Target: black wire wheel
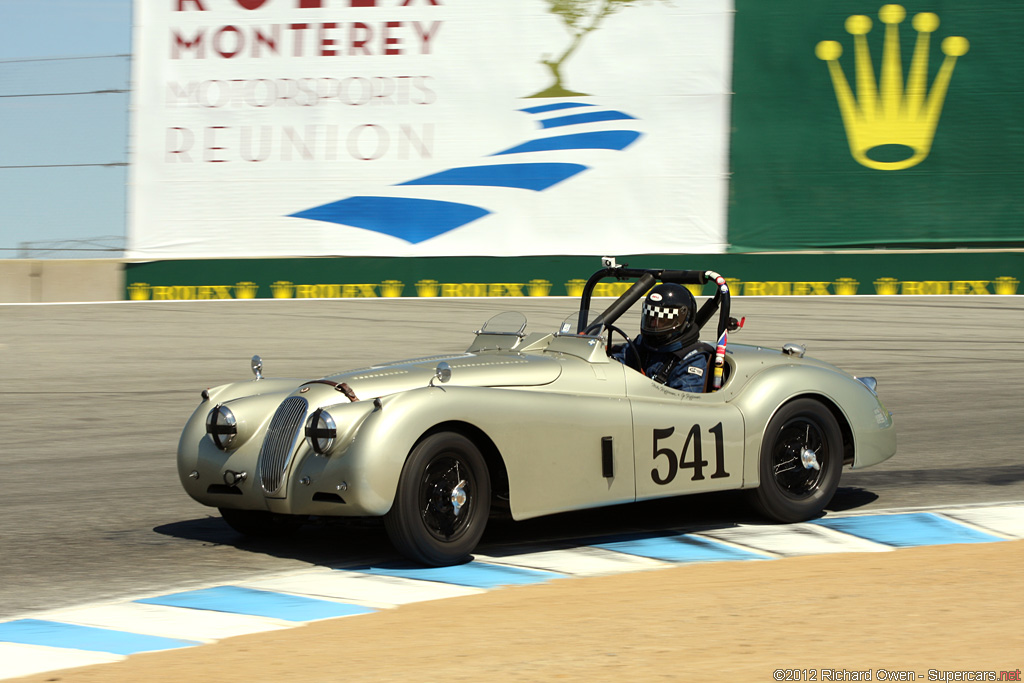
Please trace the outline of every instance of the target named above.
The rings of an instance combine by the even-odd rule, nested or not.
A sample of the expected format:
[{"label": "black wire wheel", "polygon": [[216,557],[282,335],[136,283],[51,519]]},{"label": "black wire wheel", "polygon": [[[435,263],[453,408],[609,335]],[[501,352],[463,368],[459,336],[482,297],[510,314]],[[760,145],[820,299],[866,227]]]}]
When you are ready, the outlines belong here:
[{"label": "black wire wheel", "polygon": [[296,531],[304,524],[307,519],[306,515],[289,515],[273,513],[265,510],[245,510],[225,508],[218,508],[223,520],[233,529],[244,536],[259,538],[276,538],[288,535]]},{"label": "black wire wheel", "polygon": [[384,519],[389,537],[398,551],[410,559],[430,566],[442,566],[461,563],[469,559],[481,538],[489,516],[491,497],[489,476],[484,459],[478,448],[468,438],[453,432],[441,432],[425,438],[413,449],[402,470],[394,503]]},{"label": "black wire wheel", "polygon": [[843,450],[841,434],[835,417],[822,403],[812,399],[799,399],[782,406],[767,426],[761,448],[759,466],[760,486],[752,491],[752,499],[756,507],[766,516],[780,522],[789,523],[803,521],[817,517],[832,498],[838,486],[843,462]]}]

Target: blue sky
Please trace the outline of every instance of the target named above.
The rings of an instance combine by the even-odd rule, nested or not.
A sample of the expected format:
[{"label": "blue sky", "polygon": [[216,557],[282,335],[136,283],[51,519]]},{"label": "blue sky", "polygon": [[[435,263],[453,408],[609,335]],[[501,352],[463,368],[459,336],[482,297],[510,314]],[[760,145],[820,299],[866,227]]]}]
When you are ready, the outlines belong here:
[{"label": "blue sky", "polygon": [[[132,0],[0,0],[0,259],[17,257],[20,243],[89,239],[104,236],[124,236],[126,166],[69,166],[76,164],[127,163],[128,100],[128,93],[24,97],[20,95],[128,89],[129,59],[110,56],[130,54]],[[14,166],[60,166],[64,168],[3,168]]]}]

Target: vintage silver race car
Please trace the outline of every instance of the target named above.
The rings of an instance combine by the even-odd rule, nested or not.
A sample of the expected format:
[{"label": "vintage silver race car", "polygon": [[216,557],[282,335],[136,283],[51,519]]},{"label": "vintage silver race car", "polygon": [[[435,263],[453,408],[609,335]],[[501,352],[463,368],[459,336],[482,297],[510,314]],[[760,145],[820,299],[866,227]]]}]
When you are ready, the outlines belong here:
[{"label": "vintage silver race car", "polygon": [[[493,507],[502,506],[516,521],[566,511],[695,493],[744,488],[765,516],[786,523],[817,517],[836,491],[843,464],[860,468],[880,463],[896,453],[896,436],[891,415],[877,397],[873,378],[857,378],[829,364],[808,358],[796,343],[779,350],[728,344],[730,298],[726,281],[714,272],[631,269],[609,261],[585,285],[579,311],[556,332],[525,334],[525,316],[504,312],[485,323],[466,352],[380,364],[312,380],[263,378],[258,356],[251,363],[257,379],[208,389],[184,429],[178,448],[178,474],[187,493],[200,503],[218,508],[228,524],[243,534],[270,535],[293,529],[309,516],[380,516],[395,547],[405,556],[430,566],[463,562],[477,546]],[[714,282],[715,295],[704,303],[695,320],[703,326],[718,313],[717,347],[709,360],[705,393],[687,393],[668,388],[608,356],[613,332],[629,339],[614,323],[658,281],[693,285]],[[595,285],[605,278],[636,282],[593,321],[589,310]]]}]

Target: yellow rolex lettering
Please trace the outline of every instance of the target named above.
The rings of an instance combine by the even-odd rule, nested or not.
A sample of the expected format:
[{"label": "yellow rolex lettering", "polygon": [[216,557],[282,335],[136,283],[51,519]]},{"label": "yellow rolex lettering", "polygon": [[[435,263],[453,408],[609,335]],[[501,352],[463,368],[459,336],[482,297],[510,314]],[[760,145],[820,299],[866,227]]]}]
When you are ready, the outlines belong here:
[{"label": "yellow rolex lettering", "polygon": [[904,281],[902,284],[902,294],[907,295],[942,295],[950,293],[950,281]]},{"label": "yellow rolex lettering", "polygon": [[792,285],[792,289],[791,291],[792,295],[797,296],[807,295],[811,293],[811,285],[814,283],[806,282],[794,282]]},{"label": "yellow rolex lettering", "polygon": [[627,282],[617,283],[600,282],[595,285],[592,296],[599,297],[617,297],[624,293],[631,285]]},{"label": "yellow rolex lettering", "polygon": [[743,293],[744,296],[760,296],[765,294],[765,282],[746,282],[744,286]]},{"label": "yellow rolex lettering", "polygon": [[975,295],[986,295],[990,294],[988,287],[989,281],[964,281],[970,285],[970,292],[964,292]]},{"label": "yellow rolex lettering", "polygon": [[831,283],[827,282],[810,282],[809,285],[811,285],[813,294],[816,295],[831,295],[831,294],[828,288]]},{"label": "yellow rolex lettering", "polygon": [[441,286],[442,297],[458,297],[465,296],[463,285],[458,283],[442,283]]},{"label": "yellow rolex lettering", "polygon": [[517,296],[521,297],[525,295],[522,290],[525,285],[522,283],[503,283],[495,285],[504,289],[504,293],[498,295],[502,296]]}]

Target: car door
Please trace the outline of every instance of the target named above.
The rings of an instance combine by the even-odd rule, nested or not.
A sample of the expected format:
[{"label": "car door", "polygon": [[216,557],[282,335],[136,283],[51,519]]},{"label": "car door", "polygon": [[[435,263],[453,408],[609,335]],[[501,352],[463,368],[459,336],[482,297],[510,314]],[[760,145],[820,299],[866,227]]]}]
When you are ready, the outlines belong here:
[{"label": "car door", "polygon": [[717,393],[699,394],[678,391],[657,383],[637,372],[626,370],[626,391],[632,413],[636,491],[638,500],[674,495],[740,488],[742,484],[744,451],[744,425],[740,410],[725,401],[725,395]]}]

